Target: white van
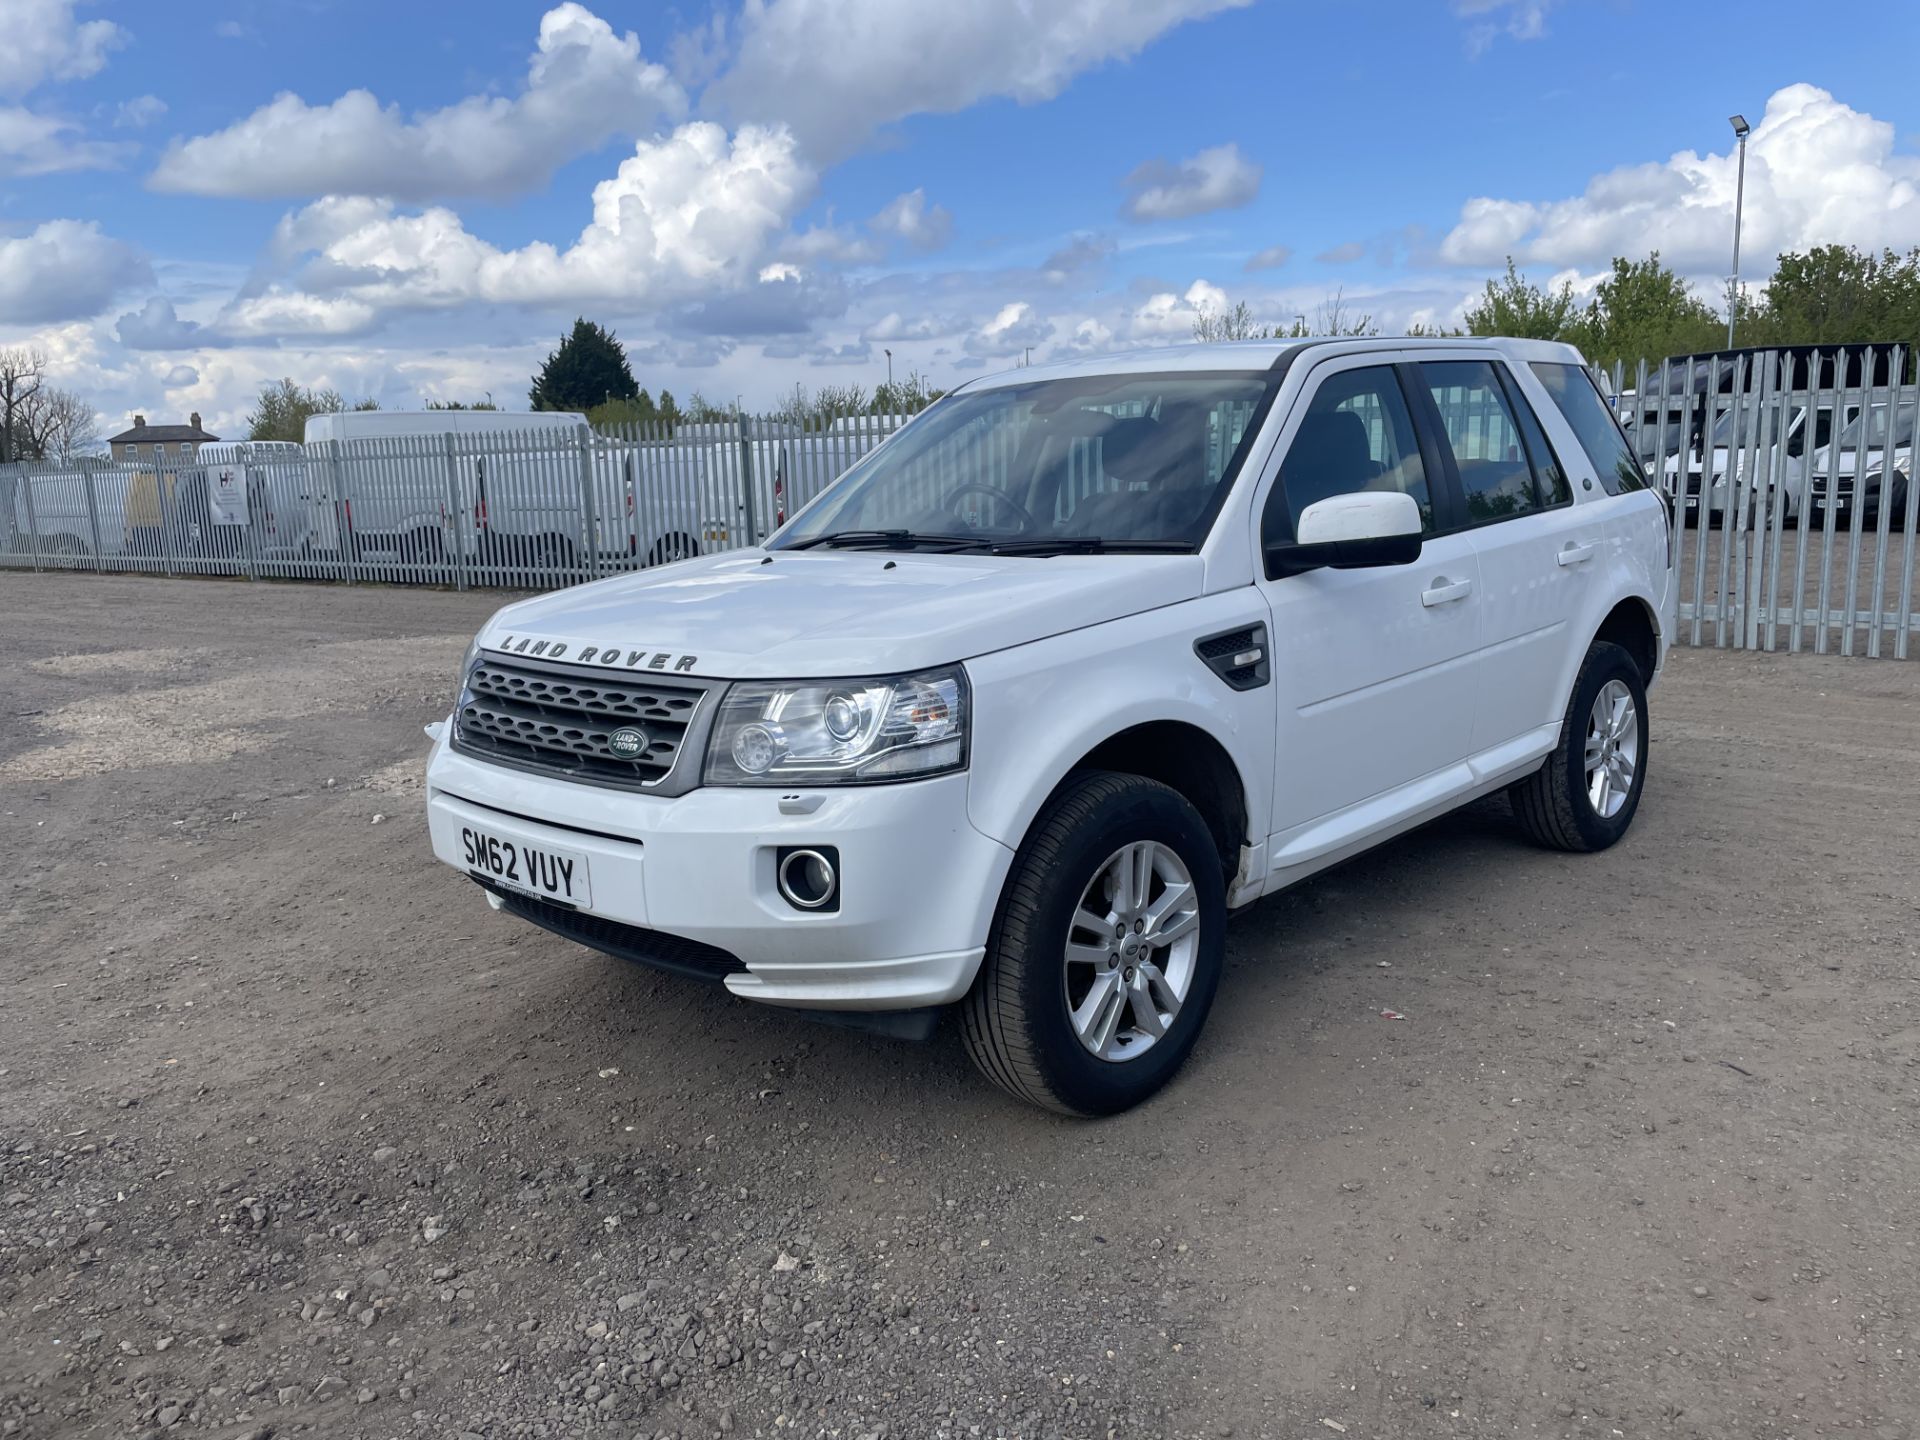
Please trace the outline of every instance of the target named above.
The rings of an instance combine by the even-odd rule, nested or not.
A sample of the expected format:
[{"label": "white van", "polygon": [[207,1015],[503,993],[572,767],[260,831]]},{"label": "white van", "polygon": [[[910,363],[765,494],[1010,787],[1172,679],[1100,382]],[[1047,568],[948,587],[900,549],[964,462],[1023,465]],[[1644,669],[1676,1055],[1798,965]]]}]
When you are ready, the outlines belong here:
[{"label": "white van", "polygon": [[[306,426],[309,470],[341,494],[326,493],[355,559],[436,566],[455,554],[474,564],[572,571],[589,552],[606,561],[656,563],[701,553],[700,496],[635,496],[635,470],[622,444],[593,437],[586,469],[582,471],[580,437],[590,434],[585,416],[574,412],[422,411],[356,411],[313,416]],[[589,531],[583,485],[590,490],[592,523]]]},{"label": "white van", "polygon": [[[317,506],[308,485],[304,447],[289,441],[208,442],[197,453],[197,472],[183,481],[192,488],[184,503],[191,506],[195,528],[216,535],[223,491],[231,497],[224,506],[244,506],[245,526],[253,532],[254,552],[259,558],[280,558],[302,554],[309,548],[332,548],[331,506]],[[236,542],[228,547],[235,554],[244,553]]]}]

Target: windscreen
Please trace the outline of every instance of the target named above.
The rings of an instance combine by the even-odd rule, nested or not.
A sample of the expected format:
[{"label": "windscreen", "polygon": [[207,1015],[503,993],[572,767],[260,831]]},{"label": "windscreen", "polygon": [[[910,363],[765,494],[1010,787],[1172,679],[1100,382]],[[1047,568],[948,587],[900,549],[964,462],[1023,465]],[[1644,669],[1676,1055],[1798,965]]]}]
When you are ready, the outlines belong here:
[{"label": "windscreen", "polygon": [[1275,378],[1264,371],[1073,377],[949,396],[848,472],[774,541],[774,548],[853,545],[1044,554],[1052,550],[1195,549],[1204,538],[1272,399]]},{"label": "windscreen", "polygon": [[[1869,449],[1887,444],[1888,408],[1884,405],[1876,405],[1864,416],[1856,418],[1842,430],[1837,443],[1842,451],[1858,448],[1862,443],[1862,432],[1866,432],[1865,444]],[[1912,446],[1915,424],[1914,410],[1903,409],[1895,429],[1894,447],[1899,448]]]}]

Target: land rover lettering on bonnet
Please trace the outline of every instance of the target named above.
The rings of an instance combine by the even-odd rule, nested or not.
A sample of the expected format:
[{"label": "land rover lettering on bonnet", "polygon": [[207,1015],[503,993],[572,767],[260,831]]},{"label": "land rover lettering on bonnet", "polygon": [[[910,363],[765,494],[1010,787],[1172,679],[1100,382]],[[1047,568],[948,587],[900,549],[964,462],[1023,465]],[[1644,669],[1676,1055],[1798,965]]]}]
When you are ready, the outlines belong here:
[{"label": "land rover lettering on bonnet", "polygon": [[449,724],[436,728],[427,805],[433,851],[509,914],[604,952],[894,1035],[928,1035],[948,1012],[982,1073],[1018,1097],[1076,1115],[1110,1114],[1168,1084],[1195,1045],[1220,985],[1229,914],[1475,798],[1504,791],[1525,834],[1563,852],[1602,850],[1627,835],[1648,782],[1648,704],[1674,628],[1668,515],[1656,489],[1619,481],[1628,445],[1575,349],[1524,339],[1339,339],[1192,346],[1022,369],[961,386],[872,451],[761,546],[664,565],[509,605],[484,628],[462,665]]}]

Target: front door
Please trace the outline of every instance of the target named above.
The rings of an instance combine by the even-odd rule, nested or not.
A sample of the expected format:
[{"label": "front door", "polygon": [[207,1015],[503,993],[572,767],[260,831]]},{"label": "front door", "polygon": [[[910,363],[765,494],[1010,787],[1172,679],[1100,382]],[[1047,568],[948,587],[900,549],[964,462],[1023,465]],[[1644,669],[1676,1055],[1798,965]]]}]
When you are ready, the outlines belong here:
[{"label": "front door", "polygon": [[1469,743],[1474,709],[1471,657],[1480,643],[1479,571],[1470,536],[1438,533],[1451,513],[1432,437],[1422,437],[1402,374],[1392,355],[1369,355],[1331,362],[1311,375],[1279,450],[1283,458],[1261,508],[1261,545],[1291,540],[1300,514],[1314,501],[1359,490],[1400,490],[1419,502],[1427,535],[1420,558],[1412,565],[1347,570],[1325,569],[1260,582],[1273,612],[1274,672],[1279,693],[1272,863],[1279,881],[1318,863],[1356,838],[1453,791]]}]

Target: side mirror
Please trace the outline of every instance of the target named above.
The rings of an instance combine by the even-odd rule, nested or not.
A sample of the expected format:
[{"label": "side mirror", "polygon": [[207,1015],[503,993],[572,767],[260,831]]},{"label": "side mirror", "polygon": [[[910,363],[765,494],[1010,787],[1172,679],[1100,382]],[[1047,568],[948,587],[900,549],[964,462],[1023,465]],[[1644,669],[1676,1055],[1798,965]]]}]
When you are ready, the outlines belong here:
[{"label": "side mirror", "polygon": [[1411,564],[1419,558],[1422,547],[1422,520],[1418,503],[1406,493],[1387,491],[1360,491],[1330,497],[1309,505],[1299,518],[1296,541],[1266,546],[1265,556],[1268,578],[1276,579],[1321,568],[1351,569]]}]

